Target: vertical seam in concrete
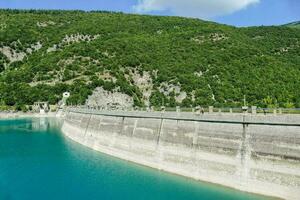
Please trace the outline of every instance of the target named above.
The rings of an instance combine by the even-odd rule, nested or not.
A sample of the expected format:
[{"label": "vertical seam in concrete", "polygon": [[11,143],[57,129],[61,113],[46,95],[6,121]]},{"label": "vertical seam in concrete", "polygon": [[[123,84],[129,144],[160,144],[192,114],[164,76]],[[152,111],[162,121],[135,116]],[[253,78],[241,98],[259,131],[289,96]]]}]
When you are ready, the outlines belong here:
[{"label": "vertical seam in concrete", "polygon": [[191,158],[193,158],[193,161],[197,169],[196,169],[195,173],[195,177],[198,181],[199,178],[200,170],[201,167],[198,165],[197,154],[196,144],[198,143],[198,134],[200,123],[198,122],[194,122],[195,130],[194,129],[194,134],[192,144],[191,153],[191,155],[192,153]]},{"label": "vertical seam in concrete", "polygon": [[99,132],[101,129],[101,125],[103,117],[101,116],[99,117],[101,117],[99,123],[98,128]]},{"label": "vertical seam in concrete", "polygon": [[89,126],[92,115],[91,113],[89,117],[89,118],[86,129],[85,128],[84,137],[85,137]]},{"label": "vertical seam in concrete", "polygon": [[80,128],[84,117],[84,114],[79,114],[81,115],[80,119],[80,123],[79,126]]},{"label": "vertical seam in concrete", "polygon": [[122,120],[121,126],[120,135],[122,135],[124,126],[125,117],[123,115]]},{"label": "vertical seam in concrete", "polygon": [[129,144],[129,149],[133,148],[132,147],[132,139],[135,133],[137,127],[138,119],[139,118],[136,118],[134,124],[134,126],[129,138],[129,142],[128,146]]},{"label": "vertical seam in concrete", "polygon": [[246,116],[243,116],[243,124],[242,141],[241,150],[240,154],[241,164],[241,178],[242,184],[246,184],[247,180],[248,174],[249,173],[247,169],[248,161],[249,158],[246,157],[251,156],[251,153],[250,155],[246,155],[249,154],[249,148],[250,148],[248,143],[249,143],[247,135],[247,129],[248,125],[245,120]]},{"label": "vertical seam in concrete", "polygon": [[[111,143],[110,142],[109,146],[112,147],[115,145],[116,141],[117,138],[116,138],[118,134],[118,132],[117,128],[115,128],[115,126],[117,126],[119,123],[118,119],[121,117],[114,117],[115,120],[113,125],[114,125],[114,128],[112,138],[113,136]],[[122,123],[123,125],[123,121],[122,119]],[[123,120],[123,117],[122,118]],[[122,125],[121,126],[122,128]]]},{"label": "vertical seam in concrete", "polygon": [[[67,110],[67,113],[65,118],[69,118],[68,117],[71,111],[69,110]],[[57,116],[57,114],[59,110],[58,110],[56,114]]]},{"label": "vertical seam in concrete", "polygon": [[197,143],[198,137],[198,133],[200,124],[198,122],[194,122],[195,128],[193,139],[192,144],[192,148],[194,148],[196,143]]},{"label": "vertical seam in concrete", "polygon": [[138,118],[136,118],[134,124],[133,130],[131,136],[131,138],[134,134],[136,130],[137,126]]},{"label": "vertical seam in concrete", "polygon": [[164,119],[162,117],[160,125],[159,130],[157,141],[157,145],[159,145],[160,141],[161,132],[163,124]]}]

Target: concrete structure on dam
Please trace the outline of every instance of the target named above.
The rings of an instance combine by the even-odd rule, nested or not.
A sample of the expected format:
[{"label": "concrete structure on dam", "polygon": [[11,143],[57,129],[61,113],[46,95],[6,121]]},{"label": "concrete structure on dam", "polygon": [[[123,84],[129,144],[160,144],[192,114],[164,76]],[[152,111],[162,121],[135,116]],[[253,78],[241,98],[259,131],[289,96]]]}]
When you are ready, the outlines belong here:
[{"label": "concrete structure on dam", "polygon": [[114,112],[79,110],[72,109],[67,112],[62,130],[64,134],[75,141],[93,149],[116,157],[144,165],[191,178],[219,184],[245,191],[288,199],[300,199],[300,115],[277,115],[233,114],[213,114],[195,115],[191,113],[183,113],[135,112]]}]

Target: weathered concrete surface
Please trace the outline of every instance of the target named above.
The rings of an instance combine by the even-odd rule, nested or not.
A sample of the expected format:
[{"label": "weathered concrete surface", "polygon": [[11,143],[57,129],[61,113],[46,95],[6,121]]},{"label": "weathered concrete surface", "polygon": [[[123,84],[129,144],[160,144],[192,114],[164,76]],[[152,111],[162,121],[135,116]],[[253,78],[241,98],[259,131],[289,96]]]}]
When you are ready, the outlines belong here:
[{"label": "weathered concrete surface", "polygon": [[[196,118],[187,114],[184,119],[192,119],[190,120],[176,120],[168,118],[171,113],[165,113],[166,117],[158,118],[159,114],[144,113],[139,115],[135,114],[116,113],[111,116],[107,113],[86,113],[68,112],[62,130],[66,135],[75,141],[101,152],[117,157],[148,166],[195,179],[216,183],[235,188],[240,190],[288,199],[299,199],[300,195],[300,127],[295,124],[300,121],[300,116],[248,116],[244,117],[240,115],[209,115],[195,117],[198,119],[221,121],[217,123],[196,121],[191,121]],[[289,126],[279,125],[256,125],[249,122],[272,123],[285,123]],[[244,125],[237,122],[246,121],[250,123]],[[143,118],[142,116],[155,116],[152,118]],[[232,125],[229,121],[235,121]]]}]

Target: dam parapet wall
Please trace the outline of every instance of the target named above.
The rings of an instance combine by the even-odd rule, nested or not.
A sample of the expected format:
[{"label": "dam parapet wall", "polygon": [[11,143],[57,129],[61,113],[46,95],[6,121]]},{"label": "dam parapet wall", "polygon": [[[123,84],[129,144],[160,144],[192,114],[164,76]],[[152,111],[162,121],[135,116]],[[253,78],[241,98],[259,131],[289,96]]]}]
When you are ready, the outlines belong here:
[{"label": "dam parapet wall", "polygon": [[215,183],[250,192],[289,199],[299,199],[300,195],[300,115],[266,115],[218,114],[195,115],[191,113],[181,113],[167,112],[163,113],[157,112],[142,112],[100,111],[72,109],[67,112],[62,130],[64,134],[75,141],[93,149],[116,157],[165,171],[199,180]]}]

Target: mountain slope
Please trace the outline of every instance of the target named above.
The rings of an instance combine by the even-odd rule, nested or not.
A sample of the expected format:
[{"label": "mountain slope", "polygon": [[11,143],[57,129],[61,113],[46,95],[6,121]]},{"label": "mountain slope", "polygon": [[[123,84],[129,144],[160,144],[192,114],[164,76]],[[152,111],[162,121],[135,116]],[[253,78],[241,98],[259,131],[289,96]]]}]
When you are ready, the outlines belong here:
[{"label": "mountain slope", "polygon": [[293,28],[300,28],[300,21],[295,21],[297,22],[294,22],[284,25],[285,26]]},{"label": "mountain slope", "polygon": [[48,100],[52,104],[57,103],[64,91],[71,91],[70,104],[84,104],[95,88],[103,87],[107,91],[122,93],[130,97],[136,106],[152,105],[157,106],[163,105],[170,106],[212,105],[219,106],[241,106],[244,94],[251,104],[261,106],[280,106],[289,107],[300,106],[300,34],[298,30],[285,27],[261,27],[239,28],[193,19],[174,17],[166,17],[131,15],[119,13],[99,12],[63,11],[35,11],[1,10],[0,15],[0,96],[2,105],[18,105],[31,104],[35,101],[43,101]]}]

